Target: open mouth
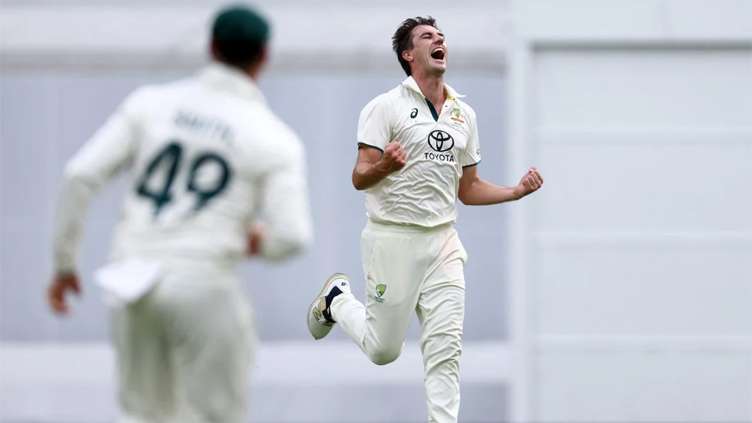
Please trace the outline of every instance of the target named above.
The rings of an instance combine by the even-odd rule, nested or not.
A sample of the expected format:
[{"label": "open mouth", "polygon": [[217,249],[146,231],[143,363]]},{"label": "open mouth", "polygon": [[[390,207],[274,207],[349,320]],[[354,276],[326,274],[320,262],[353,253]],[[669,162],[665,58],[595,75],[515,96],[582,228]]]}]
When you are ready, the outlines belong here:
[{"label": "open mouth", "polygon": [[444,60],[445,56],[445,51],[441,48],[432,51],[431,53],[431,57],[434,59],[440,60]]}]

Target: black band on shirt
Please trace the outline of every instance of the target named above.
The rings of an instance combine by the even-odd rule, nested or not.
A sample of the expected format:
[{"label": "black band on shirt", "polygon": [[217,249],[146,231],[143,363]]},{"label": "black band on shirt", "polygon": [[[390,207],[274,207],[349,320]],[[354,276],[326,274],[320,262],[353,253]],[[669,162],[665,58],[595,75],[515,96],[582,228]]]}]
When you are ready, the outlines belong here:
[{"label": "black band on shirt", "polygon": [[384,151],[382,148],[372,145],[362,142],[358,142],[357,144],[359,149],[365,147],[377,149],[383,153]]}]

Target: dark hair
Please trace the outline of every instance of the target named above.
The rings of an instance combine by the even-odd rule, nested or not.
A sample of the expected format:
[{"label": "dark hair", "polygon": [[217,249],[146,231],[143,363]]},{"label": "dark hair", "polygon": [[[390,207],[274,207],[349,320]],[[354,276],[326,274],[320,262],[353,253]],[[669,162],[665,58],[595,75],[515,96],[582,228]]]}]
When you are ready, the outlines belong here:
[{"label": "dark hair", "polygon": [[395,53],[401,66],[407,75],[410,76],[411,72],[409,63],[402,58],[401,54],[403,51],[411,49],[413,46],[411,34],[414,28],[420,25],[428,25],[438,29],[435,19],[430,16],[425,17],[406,18],[397,29],[392,37],[392,46]]},{"label": "dark hair", "polygon": [[267,20],[255,10],[245,6],[239,5],[225,8],[219,11],[214,20],[212,28],[212,47],[218,60],[235,67],[244,68],[258,61],[261,57],[270,33],[270,26]]}]

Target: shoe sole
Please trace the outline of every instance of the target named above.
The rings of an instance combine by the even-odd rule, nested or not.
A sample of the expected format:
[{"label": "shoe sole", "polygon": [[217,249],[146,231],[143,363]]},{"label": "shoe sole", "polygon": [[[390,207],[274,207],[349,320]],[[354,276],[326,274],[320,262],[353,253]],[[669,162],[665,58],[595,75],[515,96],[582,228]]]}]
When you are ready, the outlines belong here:
[{"label": "shoe sole", "polygon": [[[309,332],[315,340],[321,339],[328,335],[334,324],[328,326],[320,323],[318,321],[313,315],[313,310],[314,308],[320,300],[330,283],[334,280],[340,278],[347,280],[349,284],[349,278],[344,273],[335,273],[327,279],[309,307],[307,317],[307,323]],[[320,331],[321,332],[320,336],[315,335]],[[317,330],[318,328],[322,328],[321,331]]]}]

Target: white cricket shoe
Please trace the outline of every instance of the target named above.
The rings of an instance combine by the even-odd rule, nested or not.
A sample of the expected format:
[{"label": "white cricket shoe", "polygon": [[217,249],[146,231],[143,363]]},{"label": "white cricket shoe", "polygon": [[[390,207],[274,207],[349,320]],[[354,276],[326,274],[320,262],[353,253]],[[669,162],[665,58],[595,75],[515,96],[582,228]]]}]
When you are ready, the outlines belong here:
[{"label": "white cricket shoe", "polygon": [[335,322],[331,315],[330,307],[333,300],[336,296],[346,292],[351,292],[349,279],[345,274],[339,273],[335,273],[327,279],[318,295],[315,298],[309,309],[307,321],[309,330],[314,339],[318,340],[326,336],[331,330]]}]

